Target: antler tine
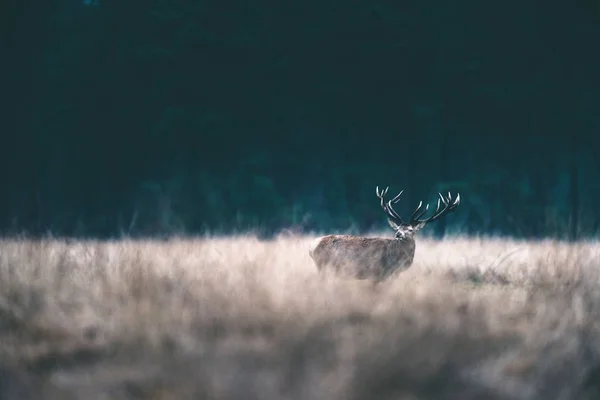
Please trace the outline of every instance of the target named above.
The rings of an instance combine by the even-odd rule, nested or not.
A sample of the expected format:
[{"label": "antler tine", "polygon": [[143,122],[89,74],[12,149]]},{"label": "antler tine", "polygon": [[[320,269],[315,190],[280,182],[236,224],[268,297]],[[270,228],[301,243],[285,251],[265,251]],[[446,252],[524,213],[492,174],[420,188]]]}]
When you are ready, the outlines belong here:
[{"label": "antler tine", "polygon": [[396,204],[399,200],[399,199],[402,194],[404,190],[402,190],[392,199],[387,202],[388,209],[394,216],[396,218],[400,221],[404,221],[402,219],[397,212],[393,209],[392,204]]},{"label": "antler tine", "polygon": [[387,202],[387,206],[388,212],[394,216],[394,217],[400,221],[402,221],[402,219],[397,212],[393,209],[391,200]]},{"label": "antler tine", "polygon": [[396,204],[399,200],[400,196],[403,194],[404,190],[402,190],[391,200],[390,201],[391,203]]},{"label": "antler tine", "polygon": [[389,187],[380,192],[379,189],[378,185],[376,188],[376,193],[377,197],[381,200],[381,205],[384,210],[386,210],[385,201],[384,196],[385,198],[385,194],[386,194]]},{"label": "antler tine", "polygon": [[376,186],[376,194],[380,199],[385,196],[389,188],[389,186],[384,189],[384,190],[380,192],[378,186]]},{"label": "antler tine", "polygon": [[420,201],[418,206],[414,211],[411,216],[410,221],[410,225],[414,225],[418,224],[419,220],[428,210],[429,204],[426,204],[425,210],[421,212],[420,212],[423,206],[423,202],[421,201]]},{"label": "antler tine", "polygon": [[[440,193],[438,193],[438,195],[441,200],[444,204],[447,204],[448,203],[445,197]],[[439,203],[439,198],[438,201]]]},{"label": "antler tine", "polygon": [[376,188],[376,195],[380,200],[381,206],[388,216],[393,219],[402,224],[404,224],[404,222],[400,216],[393,209],[391,205],[392,201],[396,201],[397,202],[399,198],[403,191],[402,191],[395,197],[386,204],[385,200],[385,196],[389,190],[389,186],[384,190],[380,192],[378,186]]},{"label": "antler tine", "polygon": [[460,194],[457,194],[457,197],[453,200],[455,201],[451,201],[451,197],[450,192],[447,200],[448,202],[448,210],[446,213],[450,212],[457,208],[460,203]]}]

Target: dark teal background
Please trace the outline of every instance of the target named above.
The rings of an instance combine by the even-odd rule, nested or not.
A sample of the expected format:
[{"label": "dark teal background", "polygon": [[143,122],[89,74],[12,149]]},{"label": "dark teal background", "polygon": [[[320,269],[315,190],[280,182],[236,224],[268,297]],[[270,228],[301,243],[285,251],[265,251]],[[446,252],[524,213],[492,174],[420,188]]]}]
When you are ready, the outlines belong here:
[{"label": "dark teal background", "polygon": [[600,162],[600,3],[596,1],[404,1],[308,0],[296,1],[100,0],[92,4],[74,0],[50,0],[36,4],[15,2],[4,9],[3,36],[9,39],[2,58],[7,99],[2,125],[0,227],[5,234],[19,233],[88,236],[187,234],[256,230],[267,235],[282,229],[359,232],[387,227],[375,195],[375,185],[406,191],[397,208],[406,217],[421,199],[434,202],[436,191],[460,191],[464,202],[456,212],[427,231],[438,234],[448,231],[528,237],[588,237],[599,232]]}]

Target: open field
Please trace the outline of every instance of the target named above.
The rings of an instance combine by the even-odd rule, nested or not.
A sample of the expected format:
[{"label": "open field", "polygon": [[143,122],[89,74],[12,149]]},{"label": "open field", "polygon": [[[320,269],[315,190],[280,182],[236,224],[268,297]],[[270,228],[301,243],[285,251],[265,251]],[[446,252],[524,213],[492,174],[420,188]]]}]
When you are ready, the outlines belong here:
[{"label": "open field", "polygon": [[155,241],[86,242],[6,240],[0,242],[0,399],[487,399],[600,399],[600,244],[593,242],[569,244],[550,241],[532,242],[460,238],[437,241],[418,238],[414,266],[379,285],[318,274],[307,250],[310,237],[289,237],[263,242],[251,237],[159,240]]}]

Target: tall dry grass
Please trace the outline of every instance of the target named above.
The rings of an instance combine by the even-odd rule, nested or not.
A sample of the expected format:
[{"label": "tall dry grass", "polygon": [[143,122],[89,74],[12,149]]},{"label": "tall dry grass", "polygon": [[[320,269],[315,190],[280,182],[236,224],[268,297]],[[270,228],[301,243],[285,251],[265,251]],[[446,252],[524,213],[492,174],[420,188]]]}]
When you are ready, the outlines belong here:
[{"label": "tall dry grass", "polygon": [[0,244],[0,398],[79,399],[594,399],[600,398],[600,244],[593,242],[570,244],[551,241],[523,242],[495,239],[463,238],[418,241],[414,266],[379,285],[318,274],[307,250],[310,237],[291,237],[262,242],[252,236],[161,241],[113,241],[3,240]]}]

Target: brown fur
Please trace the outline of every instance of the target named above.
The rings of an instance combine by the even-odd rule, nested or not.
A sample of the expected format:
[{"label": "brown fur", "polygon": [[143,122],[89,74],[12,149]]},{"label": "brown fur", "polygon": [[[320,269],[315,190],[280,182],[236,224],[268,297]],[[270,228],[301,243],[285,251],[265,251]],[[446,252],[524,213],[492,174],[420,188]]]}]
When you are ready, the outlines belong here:
[{"label": "brown fur", "polygon": [[360,279],[373,278],[380,280],[388,277],[396,271],[405,269],[412,265],[415,251],[415,242],[411,234],[401,238],[392,239],[343,235],[328,235],[317,239],[310,245],[309,254],[313,259],[319,271],[330,269],[348,276]]}]

